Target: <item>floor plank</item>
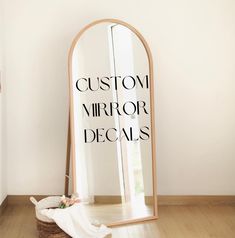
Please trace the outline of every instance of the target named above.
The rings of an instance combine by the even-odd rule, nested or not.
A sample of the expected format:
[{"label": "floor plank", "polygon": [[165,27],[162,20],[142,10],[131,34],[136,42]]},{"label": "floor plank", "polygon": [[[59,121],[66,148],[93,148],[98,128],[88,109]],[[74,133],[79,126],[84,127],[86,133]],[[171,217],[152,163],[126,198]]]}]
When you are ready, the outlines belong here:
[{"label": "floor plank", "polygon": [[[229,205],[221,205],[217,206],[159,206],[159,213],[160,219],[153,222],[146,222],[146,223],[113,228],[113,238],[231,238],[235,237],[235,206]],[[37,234],[34,217],[34,207],[29,205],[11,205],[6,208],[0,218],[0,238],[36,238]]]}]

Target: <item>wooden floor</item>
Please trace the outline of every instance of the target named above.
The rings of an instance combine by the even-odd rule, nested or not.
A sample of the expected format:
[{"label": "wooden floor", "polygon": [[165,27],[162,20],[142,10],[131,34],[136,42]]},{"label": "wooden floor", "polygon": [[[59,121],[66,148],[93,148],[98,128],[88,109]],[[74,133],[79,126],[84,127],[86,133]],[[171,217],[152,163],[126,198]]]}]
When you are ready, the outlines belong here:
[{"label": "wooden floor", "polygon": [[[113,230],[113,238],[210,238],[235,238],[235,206],[223,205],[217,206],[159,206],[159,213],[160,219],[156,221],[146,223],[115,228]],[[34,222],[34,207],[27,205],[20,206],[18,205],[11,205],[6,208],[0,218],[0,238],[32,238],[37,237],[37,233]]]},{"label": "wooden floor", "polygon": [[104,224],[110,224],[123,220],[138,219],[144,217],[148,217],[153,216],[153,206],[147,206],[144,204],[140,203],[138,204],[129,203],[115,204],[90,204],[84,205],[85,210],[88,217],[91,222],[95,221],[99,224],[103,223]]}]

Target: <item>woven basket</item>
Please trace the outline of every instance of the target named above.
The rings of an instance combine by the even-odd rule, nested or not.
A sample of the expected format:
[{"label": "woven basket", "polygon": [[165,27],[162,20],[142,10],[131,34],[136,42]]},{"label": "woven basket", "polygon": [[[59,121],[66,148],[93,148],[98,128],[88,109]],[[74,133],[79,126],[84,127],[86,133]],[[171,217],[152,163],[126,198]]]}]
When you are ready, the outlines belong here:
[{"label": "woven basket", "polygon": [[58,227],[56,223],[52,223],[40,221],[41,220],[36,219],[38,234],[39,234],[39,238],[70,238],[70,236],[63,231],[63,230]]},{"label": "woven basket", "polygon": [[70,236],[63,231],[54,221],[41,214],[40,210],[47,209],[55,207],[58,207],[61,198],[57,196],[52,196],[54,197],[49,197],[41,200],[37,202],[36,198],[30,197],[31,202],[35,205],[36,219],[36,223],[39,236],[39,238],[70,238]]}]

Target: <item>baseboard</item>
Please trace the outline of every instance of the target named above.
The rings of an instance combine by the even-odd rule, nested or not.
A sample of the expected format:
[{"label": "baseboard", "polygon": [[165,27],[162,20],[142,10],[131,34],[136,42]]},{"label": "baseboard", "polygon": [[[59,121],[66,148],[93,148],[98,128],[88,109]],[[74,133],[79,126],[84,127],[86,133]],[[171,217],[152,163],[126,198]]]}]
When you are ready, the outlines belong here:
[{"label": "baseboard", "polygon": [[53,196],[51,195],[8,195],[7,198],[8,196],[7,204],[10,205],[33,205],[29,198],[32,196],[38,201],[49,196]]},{"label": "baseboard", "polygon": [[235,196],[231,195],[225,196],[227,195],[181,195],[175,196],[163,195],[159,195],[158,198],[158,205],[204,205],[235,205]]},{"label": "baseboard", "polygon": [[7,198],[5,198],[0,206],[0,215],[1,215],[8,204],[8,196],[5,197]]},{"label": "baseboard", "polygon": [[[153,205],[153,196],[146,196],[144,198],[146,206],[147,205]],[[158,197],[159,197],[159,196],[158,195]]]},{"label": "baseboard", "polygon": [[122,203],[122,196],[117,195],[115,196],[105,196],[98,195],[94,196],[94,203],[97,204],[118,204]]},{"label": "baseboard", "polygon": [[[235,196],[233,195],[200,195],[176,195],[178,196],[172,195],[158,195],[158,204],[159,206],[168,205],[235,205]],[[46,195],[8,195],[0,207],[0,211],[1,210],[8,205],[34,205],[29,201],[30,196],[33,196],[38,201],[48,196]],[[104,195],[100,197],[99,196],[95,199],[98,199],[96,203],[102,203],[107,202],[107,201]],[[117,197],[112,200],[112,204],[119,203],[120,203],[120,199],[119,196],[114,196]],[[153,200],[154,199],[150,196],[149,195],[146,199],[147,204],[151,204]],[[50,196],[52,195],[47,195]]]},{"label": "baseboard", "polygon": [[[164,205],[217,205],[221,204],[222,205],[226,204],[230,205],[235,204],[235,196],[206,195],[199,195],[201,196],[195,195],[177,195],[179,196],[173,195],[158,195],[158,204],[159,206]],[[152,205],[153,203],[153,197],[151,196],[145,196],[145,204],[148,205]]]},{"label": "baseboard", "polygon": [[[51,195],[8,195],[8,204],[11,205],[30,205],[32,204],[30,200],[28,199],[32,196],[38,201],[49,196],[53,196]],[[120,196],[95,196],[94,199],[95,203],[100,204],[120,204],[122,201],[122,197]]]}]

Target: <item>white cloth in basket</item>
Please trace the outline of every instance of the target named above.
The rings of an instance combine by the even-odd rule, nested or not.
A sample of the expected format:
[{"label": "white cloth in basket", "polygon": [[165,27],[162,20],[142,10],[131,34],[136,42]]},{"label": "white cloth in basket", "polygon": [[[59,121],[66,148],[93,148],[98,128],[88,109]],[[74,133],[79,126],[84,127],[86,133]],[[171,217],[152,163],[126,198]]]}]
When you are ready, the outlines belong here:
[{"label": "white cloth in basket", "polygon": [[74,204],[74,205],[65,209],[44,209],[40,211],[42,215],[46,216],[50,219],[54,220],[59,227],[69,235],[74,238],[103,238],[108,235],[112,233],[112,230],[103,225],[102,224],[99,228],[91,224],[87,217],[83,207],[82,203],[77,203],[79,204]]}]

